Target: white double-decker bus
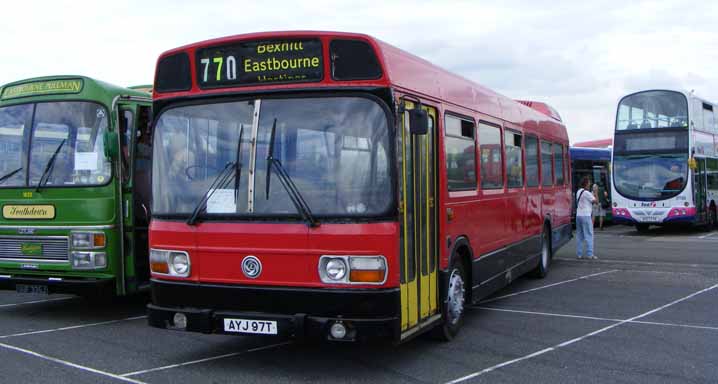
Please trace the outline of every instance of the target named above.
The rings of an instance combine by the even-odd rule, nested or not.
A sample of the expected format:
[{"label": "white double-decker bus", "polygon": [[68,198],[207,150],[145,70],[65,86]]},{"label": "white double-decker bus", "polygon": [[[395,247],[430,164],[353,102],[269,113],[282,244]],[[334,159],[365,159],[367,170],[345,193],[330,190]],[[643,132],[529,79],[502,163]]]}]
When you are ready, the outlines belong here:
[{"label": "white double-decker bus", "polygon": [[716,206],[718,199],[718,106],[690,93],[670,90],[646,90],[625,96],[618,103],[612,160],[612,184],[613,217],[616,222],[633,225],[640,231],[645,231],[652,225],[666,225],[676,223],[684,223],[714,227],[716,222]]}]

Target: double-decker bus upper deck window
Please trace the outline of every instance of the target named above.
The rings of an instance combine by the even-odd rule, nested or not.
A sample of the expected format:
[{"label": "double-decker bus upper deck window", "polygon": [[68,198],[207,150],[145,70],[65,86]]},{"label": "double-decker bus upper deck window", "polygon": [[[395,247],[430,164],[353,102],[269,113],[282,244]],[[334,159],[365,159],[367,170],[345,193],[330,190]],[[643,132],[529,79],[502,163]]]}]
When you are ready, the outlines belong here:
[{"label": "double-decker bus upper deck window", "polygon": [[504,187],[503,175],[501,139],[501,128],[481,122],[479,124],[479,144],[481,177],[481,189],[499,189]]},{"label": "double-decker bus upper deck window", "polygon": [[185,52],[181,52],[169,56],[163,57],[159,62],[157,66],[155,85],[155,89],[159,92],[164,92],[185,91],[191,89],[191,77],[189,56]]},{"label": "double-decker bus upper deck window", "polygon": [[703,109],[702,107],[703,119],[703,130],[710,132],[716,132],[718,128],[716,125],[716,120],[714,114],[714,109],[712,104],[702,103]]},{"label": "double-decker bus upper deck window", "polygon": [[24,151],[26,134],[25,129],[31,117],[33,109],[33,104],[25,104],[0,108],[0,188],[5,187],[10,187],[25,186],[26,174],[24,167],[26,156],[25,149]]},{"label": "double-decker bus upper deck window", "polygon": [[552,144],[549,142],[541,141],[541,158],[542,180],[542,186],[549,186],[553,185],[553,177],[554,171],[552,165]]},{"label": "double-decker bus upper deck window", "polygon": [[382,78],[382,70],[377,57],[370,44],[364,41],[356,40],[337,39],[330,42],[330,55],[332,63],[331,71],[333,80],[365,80]]},{"label": "double-decker bus upper deck window", "polygon": [[509,188],[523,187],[523,172],[522,149],[521,150],[522,142],[522,136],[518,133],[507,131],[505,131],[505,136],[504,140],[506,165],[507,184]]},{"label": "double-decker bus upper deck window", "polygon": [[564,153],[563,146],[559,144],[553,144],[554,162],[554,166],[556,178],[556,185],[564,185]]},{"label": "double-decker bus upper deck window", "polygon": [[616,120],[616,131],[659,128],[684,128],[688,127],[688,105],[686,97],[680,93],[672,91],[646,91],[624,97],[619,103],[618,112]]},{"label": "double-decker bus upper deck window", "polygon": [[526,183],[528,187],[535,187],[539,185],[539,171],[538,138],[531,136],[526,136],[526,179],[527,179]]},{"label": "double-decker bus upper deck window", "polygon": [[447,169],[448,187],[449,191],[464,190],[472,190],[476,188],[476,161],[474,134],[474,124],[472,121],[445,114],[445,128],[446,134],[445,139],[446,165]]}]

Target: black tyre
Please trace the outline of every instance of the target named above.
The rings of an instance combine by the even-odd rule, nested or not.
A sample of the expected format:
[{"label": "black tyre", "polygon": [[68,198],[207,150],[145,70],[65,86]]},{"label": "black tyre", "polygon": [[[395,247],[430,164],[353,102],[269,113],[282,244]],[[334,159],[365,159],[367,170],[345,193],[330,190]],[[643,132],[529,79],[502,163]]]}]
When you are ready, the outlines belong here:
[{"label": "black tyre", "polygon": [[541,253],[539,259],[538,265],[535,269],[531,271],[531,275],[538,278],[543,278],[547,275],[549,270],[552,257],[552,248],[550,238],[550,231],[548,227],[544,227],[544,230],[541,237]]},{"label": "black tyre", "polygon": [[463,323],[466,306],[466,276],[463,265],[460,260],[455,260],[451,266],[448,280],[445,286],[446,291],[443,295],[444,299],[442,303],[442,323],[432,330],[432,335],[437,339],[444,341],[450,341],[454,339],[458,333]]},{"label": "black tyre", "polygon": [[649,224],[636,224],[635,226],[637,231],[641,233],[645,233],[649,231],[648,230],[650,226]]}]

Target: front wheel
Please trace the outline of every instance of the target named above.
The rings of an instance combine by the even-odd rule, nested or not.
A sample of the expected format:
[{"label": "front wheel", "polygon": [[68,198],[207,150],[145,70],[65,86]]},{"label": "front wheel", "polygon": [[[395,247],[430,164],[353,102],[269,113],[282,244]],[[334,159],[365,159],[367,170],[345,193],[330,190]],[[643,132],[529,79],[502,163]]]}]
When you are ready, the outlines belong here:
[{"label": "front wheel", "polygon": [[450,341],[454,339],[463,323],[465,308],[466,292],[464,267],[461,262],[454,261],[450,269],[450,272],[442,305],[443,316],[442,317],[442,323],[433,330],[433,333],[436,338],[443,341]]}]

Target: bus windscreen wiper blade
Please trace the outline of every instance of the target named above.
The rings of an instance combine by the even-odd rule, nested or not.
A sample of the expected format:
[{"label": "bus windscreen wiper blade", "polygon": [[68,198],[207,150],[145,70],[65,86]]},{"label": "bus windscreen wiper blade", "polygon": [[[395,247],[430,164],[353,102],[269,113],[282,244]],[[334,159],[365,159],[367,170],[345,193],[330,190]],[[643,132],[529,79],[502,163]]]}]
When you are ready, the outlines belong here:
[{"label": "bus windscreen wiper blade", "polygon": [[49,179],[51,173],[54,168],[54,163],[60,150],[65,143],[67,139],[63,139],[56,149],[46,165],[46,166],[36,188],[36,192],[39,192],[40,190]]},{"label": "bus windscreen wiper blade", "polygon": [[198,203],[194,209],[191,215],[186,222],[189,225],[194,225],[196,222],[200,213],[205,207],[207,202],[215,192],[217,190],[222,188],[226,185],[233,175],[231,171],[236,165],[232,162],[228,162],[215,178],[210,186]]},{"label": "bus windscreen wiper blade", "polygon": [[277,119],[275,117],[270,134],[270,139],[267,158],[266,179],[266,199],[269,199],[271,175],[272,168],[274,168],[279,179],[284,188],[287,192],[292,202],[297,210],[307,222],[310,227],[315,227],[320,226],[318,222],[313,216],[310,208],[289,175],[284,168],[279,160],[273,157],[273,152],[275,139]]},{"label": "bus windscreen wiper blade", "polygon": [[237,149],[236,160],[234,164],[235,173],[234,176],[234,187],[235,205],[238,205],[240,180],[242,166],[240,162],[241,158],[241,150],[243,131],[243,123],[240,127]]},{"label": "bus windscreen wiper blade", "polygon": [[1,177],[0,178],[0,184],[1,184],[6,180],[13,176],[24,168],[20,167],[16,169]]}]

